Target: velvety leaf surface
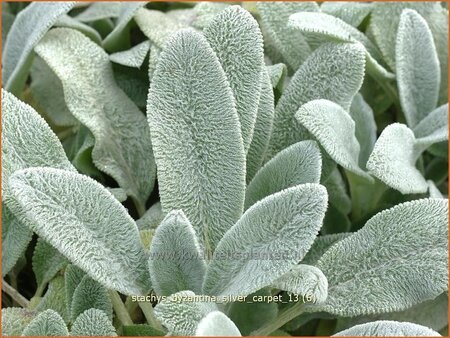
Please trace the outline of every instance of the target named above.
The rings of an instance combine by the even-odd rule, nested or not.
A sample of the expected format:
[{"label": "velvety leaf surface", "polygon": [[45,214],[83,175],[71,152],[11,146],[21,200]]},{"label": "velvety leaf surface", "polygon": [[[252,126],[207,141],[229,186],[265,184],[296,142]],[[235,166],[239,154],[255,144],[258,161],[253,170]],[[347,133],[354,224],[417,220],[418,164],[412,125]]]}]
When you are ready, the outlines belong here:
[{"label": "velvety leaf surface", "polygon": [[9,273],[14,266],[25,251],[32,238],[32,231],[13,214],[6,205],[2,201],[2,277]]},{"label": "velvety leaf surface", "polygon": [[352,206],[352,202],[348,194],[346,185],[342,176],[339,169],[335,168],[323,184],[327,189],[330,204],[334,205],[341,213],[346,214],[350,213]]},{"label": "velvety leaf surface", "polygon": [[439,61],[434,43],[432,34],[424,18],[414,10],[404,9],[401,15],[397,33],[395,52],[395,56],[397,79],[400,101],[407,122],[409,126],[413,127],[423,119],[431,111],[435,108],[438,100],[440,81],[440,70]]},{"label": "velvety leaf surface", "polygon": [[60,16],[56,22],[55,21],[54,27],[62,27],[71,28],[79,31],[88,37],[94,42],[100,46],[102,38],[100,34],[92,27],[77,20],[66,14],[65,15]]},{"label": "velvety leaf surface", "polygon": [[[117,85],[114,79],[108,55],[98,46],[77,31],[62,28],[55,29],[48,33],[34,50],[42,57],[59,77],[63,85],[66,103],[71,113],[92,132],[95,138],[95,144],[92,153],[93,160],[98,168],[113,177],[126,192],[140,205],[144,204],[153,187],[156,170],[154,163],[149,132],[145,122],[145,117],[138,108]],[[90,60],[89,64],[82,61]]]},{"label": "velvety leaf surface", "polygon": [[375,144],[373,151],[367,163],[367,167],[370,173],[388,185],[398,190],[404,194],[411,193],[425,193],[427,189],[427,184],[424,177],[415,166],[415,162],[420,154],[416,148],[416,140],[413,132],[404,125],[398,123],[394,123],[385,128]]},{"label": "velvety leaf surface", "polygon": [[364,77],[365,55],[364,49],[360,44],[334,43],[329,43],[321,46],[314,51],[295,74],[284,91],[276,106],[272,136],[269,146],[268,158],[272,157],[279,151],[296,142],[306,138],[310,138],[306,131],[295,119],[295,114],[302,105],[312,100],[319,99],[326,99],[341,105],[344,109],[348,110],[354,96],[361,86]]},{"label": "velvety leaf surface", "polygon": [[53,279],[52,279],[48,285],[47,291],[40,301],[38,305],[34,308],[36,311],[41,312],[49,309],[53,310],[59,314],[64,320],[67,324],[70,320],[68,310],[66,306],[66,302],[65,281],[62,276],[57,276]]},{"label": "velvety leaf surface", "polygon": [[60,16],[71,10],[75,4],[75,2],[56,3],[42,2],[33,3],[18,14],[9,32],[2,55],[2,80],[5,85],[5,89],[15,94],[20,94],[22,88],[25,82],[32,59],[32,53],[33,49]]},{"label": "velvety leaf surface", "polygon": [[247,152],[252,140],[253,132],[258,110],[258,104],[260,97],[262,69],[264,65],[263,38],[257,22],[248,11],[239,6],[231,6],[216,15],[210,23],[204,30],[204,34],[210,45],[216,54],[226,75],[235,99],[236,109],[240,120],[242,139],[243,137],[244,150]]},{"label": "velvety leaf surface", "polygon": [[[328,298],[324,306],[319,309],[340,316],[352,316],[404,310],[423,301],[435,298],[447,288],[447,275],[448,201],[441,199],[422,199],[400,204],[390,209],[381,212],[372,217],[361,230],[338,242],[327,251],[318,262],[317,266],[327,277],[329,283]],[[336,259],[344,263],[336,265]]]},{"label": "velvety leaf surface", "polygon": [[90,4],[88,8],[79,14],[75,18],[82,22],[91,22],[104,19],[111,18],[116,18],[120,15],[120,11],[123,4],[123,2],[101,2],[95,3]]},{"label": "velvety leaf surface", "polygon": [[202,35],[191,30],[182,30],[174,35],[167,43],[157,67],[149,92],[147,111],[158,172],[158,179],[162,208],[165,213],[175,209],[182,209],[193,226],[206,253],[210,255],[212,251],[224,234],[239,218],[242,213],[245,188],[245,157],[239,122],[231,90],[216,55]]},{"label": "velvety leaf surface", "polygon": [[78,316],[72,325],[70,335],[73,336],[117,336],[115,329],[108,317],[103,311],[96,309],[88,309]]},{"label": "velvety leaf surface", "polygon": [[393,336],[402,336],[406,337],[419,336],[442,336],[438,333],[426,327],[419,325],[411,323],[404,322],[386,321],[378,321],[365,324],[358,325],[349,329],[340,332],[332,336],[370,336],[374,337]]},{"label": "velvety leaf surface", "polygon": [[203,290],[206,294],[215,295],[247,295],[270,284],[302,259],[311,246],[322,224],[327,204],[326,188],[318,184],[303,184],[282,191],[272,195],[254,204],[224,236],[220,242],[208,267],[203,286]]},{"label": "velvety leaf surface", "polygon": [[6,308],[2,308],[1,316],[2,332],[2,336],[20,336],[25,327],[30,323],[37,314],[35,311],[28,310],[23,308],[11,307]]},{"label": "velvety leaf surface", "polygon": [[213,311],[205,316],[200,322],[197,327],[195,332],[195,336],[201,336],[205,337],[212,336],[229,336],[241,336],[240,332],[236,326],[226,315],[219,311]]},{"label": "velvety leaf surface", "polygon": [[293,266],[290,271],[280,277],[272,283],[272,287],[299,295],[305,297],[315,304],[320,304],[324,303],[327,297],[328,289],[328,281],[324,274],[317,268],[313,266],[302,264]]},{"label": "velvety leaf surface", "polygon": [[310,249],[301,262],[303,264],[316,265],[319,260],[326,251],[333,245],[343,239],[349,236],[352,233],[339,233],[337,234],[323,235],[316,238],[312,245]]},{"label": "velvety leaf surface", "polygon": [[413,129],[414,134],[416,137],[419,144],[419,148],[428,148],[432,144],[443,141],[448,140],[448,103],[437,108],[431,112],[416,125]]},{"label": "velvety leaf surface", "polygon": [[200,302],[192,300],[195,295],[192,291],[182,291],[172,295],[159,303],[154,309],[156,318],[169,330],[168,335],[179,336],[194,336],[197,327],[202,318],[206,316],[209,313],[217,310],[216,304],[212,303]]},{"label": "velvety leaf surface", "polygon": [[68,336],[69,334],[68,330],[64,321],[58,313],[53,310],[46,310],[38,315],[27,325],[22,333],[22,336]]},{"label": "velvety leaf surface", "polygon": [[372,9],[372,4],[368,3],[351,2],[331,1],[326,1],[321,4],[320,8],[322,12],[332,15],[342,20],[350,25],[357,28],[370,13]]},{"label": "velvety leaf surface", "polygon": [[315,141],[302,141],[288,147],[280,152],[260,169],[248,186],[246,191],[245,210],[258,201],[270,195],[296,185],[307,183],[319,183],[321,172],[321,156],[319,147]]},{"label": "velvety leaf surface", "polygon": [[152,240],[150,251],[149,268],[153,288],[158,295],[168,296],[177,292],[185,290],[190,290],[197,294],[201,294],[201,289],[204,275],[206,268],[206,264],[192,225],[181,210],[176,210],[169,213],[157,228]]},{"label": "velvety leaf surface", "polygon": [[312,12],[319,11],[319,6],[314,2],[257,2],[257,8],[261,18],[261,25],[272,43],[273,53],[270,49],[266,50],[274,62],[282,62],[286,64],[291,72],[296,71],[309,55],[311,51],[306,40],[301,33],[287,26],[287,20],[291,14],[301,11],[310,11]]},{"label": "velvety leaf surface", "polygon": [[13,195],[18,204],[23,208],[25,217],[30,221],[31,228],[39,235],[100,283],[126,294],[143,294],[150,290],[149,276],[146,267],[146,259],[140,241],[137,226],[125,209],[103,186],[86,176],[63,170],[48,168],[33,168],[25,170],[17,171],[10,180],[10,184]]},{"label": "velvety leaf surface", "polygon": [[110,60],[115,63],[130,67],[139,68],[141,67],[149,51],[150,47],[150,41],[145,41],[127,50],[114,53],[109,56]]},{"label": "velvety leaf surface", "polygon": [[315,100],[307,103],[300,107],[295,116],[300,123],[313,135],[333,160],[346,169],[369,180],[373,179],[366,172],[359,167],[359,160],[360,146],[355,134],[355,123],[348,113],[340,106],[332,101],[324,100]]},{"label": "velvety leaf surface", "polygon": [[246,168],[246,180],[248,184],[262,165],[265,158],[272,130],[274,113],[274,95],[269,75],[267,70],[263,67],[262,72],[261,96],[260,94],[259,101],[258,110],[253,132],[253,136],[247,153]]}]

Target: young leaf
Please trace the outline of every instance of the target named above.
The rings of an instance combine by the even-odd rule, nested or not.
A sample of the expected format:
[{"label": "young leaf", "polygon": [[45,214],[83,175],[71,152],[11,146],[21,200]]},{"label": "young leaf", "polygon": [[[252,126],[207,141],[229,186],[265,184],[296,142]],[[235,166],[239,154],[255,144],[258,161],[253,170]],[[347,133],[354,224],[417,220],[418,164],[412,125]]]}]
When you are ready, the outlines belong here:
[{"label": "young leaf", "polygon": [[192,26],[199,29],[204,29],[213,19],[216,15],[231,5],[227,3],[213,2],[198,2],[193,8],[194,12],[196,13],[196,17],[192,23]]},{"label": "young leaf", "polygon": [[128,28],[130,22],[137,11],[148,2],[123,2],[121,9],[114,28],[106,37],[103,41],[102,45],[104,49],[110,51],[115,52],[121,49],[121,43],[123,42],[125,33],[128,33],[127,26]]},{"label": "young leaf", "polygon": [[220,242],[208,267],[203,286],[203,290],[206,294],[215,295],[247,295],[270,284],[286,272],[294,265],[302,259],[311,246],[322,224],[327,204],[326,188],[318,184],[304,184],[289,188],[269,196],[253,205],[225,235]]},{"label": "young leaf", "polygon": [[378,321],[355,326],[349,329],[340,332],[332,336],[368,336],[373,337],[396,336],[412,337],[415,336],[441,336],[439,333],[426,327],[419,325],[411,323],[404,322],[386,321]]},{"label": "young leaf", "polygon": [[329,14],[342,20],[348,24],[354,27],[358,27],[363,21],[370,13],[372,9],[372,3],[346,2],[325,1],[321,4],[320,8],[322,12]]},{"label": "young leaf", "polygon": [[20,336],[25,327],[34,319],[37,314],[37,312],[22,308],[9,307],[7,308],[2,308],[1,313],[1,320],[2,336]]},{"label": "young leaf", "polygon": [[315,100],[307,103],[300,107],[295,116],[300,123],[313,135],[333,160],[346,169],[362,177],[372,180],[372,178],[363,170],[359,166],[359,158],[360,146],[355,134],[355,123],[347,112],[340,106],[332,101],[324,100]]},{"label": "young leaf", "polygon": [[159,190],[163,212],[181,208],[192,224],[208,257],[227,230],[235,223],[242,213],[245,188],[245,157],[237,112],[234,106],[234,99],[225,75],[215,54],[202,35],[192,30],[181,30],[169,40],[162,54],[152,81],[149,93],[147,110],[158,173]]},{"label": "young leaf", "polygon": [[281,91],[282,91],[284,84],[285,79],[287,75],[287,69],[286,65],[282,63],[280,63],[273,65],[269,66],[265,66],[268,72],[272,86],[273,89],[277,88]]},{"label": "young leaf", "polygon": [[[63,28],[51,30],[38,45],[35,50],[55,72],[63,84],[66,103],[72,114],[92,132],[95,138],[95,144],[92,154],[93,161],[99,169],[112,176],[127,193],[142,208],[153,187],[156,173],[151,146],[150,134],[145,122],[145,117],[138,108],[115,83],[108,55],[102,49],[79,32]],[[89,63],[81,61],[90,59]]]},{"label": "young leaf", "polygon": [[2,273],[2,277],[6,276],[16,264],[19,259],[25,251],[32,238],[32,231],[13,214],[6,205],[2,201]]},{"label": "young leaf", "polygon": [[76,2],[54,3],[42,3],[36,2],[31,4],[18,14],[10,30],[5,44],[5,48],[2,55],[2,79],[5,89],[17,95],[21,93],[22,88],[25,83],[32,60],[32,51],[35,46],[57,20],[62,15],[71,10]]},{"label": "young leaf", "polygon": [[349,236],[352,233],[336,233],[338,234],[323,235],[316,238],[310,249],[301,262],[303,264],[316,265],[319,260],[322,256],[331,246],[345,238]]},{"label": "young leaf", "polygon": [[114,53],[109,56],[110,61],[126,66],[130,67],[139,68],[141,67],[149,51],[150,47],[150,41],[145,41],[127,50]]},{"label": "young leaf", "polygon": [[284,91],[276,107],[275,112],[273,131],[269,146],[268,158],[273,157],[277,152],[302,139],[310,138],[306,131],[295,119],[295,114],[302,105],[312,100],[319,99],[326,99],[341,105],[344,109],[348,110],[354,96],[358,91],[363,81],[365,61],[364,50],[360,44],[334,43],[329,43],[321,46],[314,51],[292,78],[290,84]]},{"label": "young leaf", "polygon": [[101,45],[101,41],[102,39],[99,33],[95,29],[90,26],[79,21],[66,14],[60,16],[56,22],[55,21],[54,27],[62,27],[71,28],[79,31],[88,37],[94,42],[99,45]]},{"label": "young leaf", "polygon": [[239,330],[236,326],[226,315],[219,311],[213,311],[204,317],[199,323],[195,332],[195,336],[200,336],[205,337],[212,336],[221,337],[225,336],[229,337],[236,336],[241,336]]},{"label": "young leaf", "polygon": [[272,283],[272,287],[306,297],[307,301],[316,304],[320,304],[324,303],[327,297],[328,287],[328,281],[324,274],[317,268],[313,266],[302,264],[293,266],[290,271],[280,277]]},{"label": "young leaf", "polygon": [[375,144],[377,135],[377,128],[372,109],[364,100],[361,94],[357,93],[354,98],[350,107],[349,113],[355,124],[355,135],[360,145],[359,161],[359,165],[362,169],[366,169],[366,164]]},{"label": "young leaf", "polygon": [[258,103],[260,98],[262,69],[264,65],[263,38],[257,22],[248,11],[239,6],[231,6],[216,15],[210,23],[204,30],[204,35],[217,56],[226,75],[235,99],[236,109],[240,120],[241,130],[245,152],[247,152],[251,142],[258,109]]},{"label": "young leaf", "polygon": [[[329,284],[328,297],[326,304],[313,311],[324,311],[341,316],[353,316],[403,310],[426,300],[433,299],[447,289],[447,275],[448,201],[443,199],[422,199],[400,204],[390,209],[381,212],[372,217],[361,230],[333,245],[322,257],[316,266],[327,276]],[[337,258],[346,264],[336,264]]]},{"label": "young leaf", "polygon": [[268,72],[264,67],[262,73],[261,96],[260,94],[259,101],[258,110],[253,132],[253,136],[247,153],[246,170],[247,175],[246,178],[247,184],[251,180],[262,165],[265,158],[268,145],[272,129],[274,112],[274,94]]},{"label": "young leaf", "polygon": [[300,12],[294,14],[289,17],[288,26],[298,30],[310,38],[310,44],[320,44],[327,41],[358,42],[364,46],[366,52],[367,64],[367,71],[375,76],[381,76],[386,79],[391,79],[395,76],[380,65],[382,58],[381,54],[375,45],[360,31],[336,17],[323,13],[316,13]]},{"label": "young leaf", "polygon": [[153,288],[158,295],[168,296],[177,292],[185,290],[191,290],[197,294],[201,294],[201,289],[206,266],[195,232],[189,221],[181,210],[176,210],[169,213],[157,228],[152,240],[150,251],[149,268]]},{"label": "young leaf", "polygon": [[315,141],[302,141],[288,147],[279,153],[259,170],[254,178],[249,184],[246,191],[245,210],[258,201],[270,195],[296,185],[307,183],[319,183],[321,172],[321,157],[320,150]]},{"label": "young leaf", "polygon": [[70,334],[72,336],[117,336],[115,329],[108,317],[104,312],[98,309],[93,308],[85,311],[77,317],[72,326]]},{"label": "young leaf", "polygon": [[162,211],[162,207],[160,202],[157,202],[151,206],[141,218],[136,221],[136,223],[139,229],[156,229],[163,219],[164,219],[165,215]]},{"label": "young leaf", "polygon": [[11,192],[18,205],[23,209],[24,215],[30,221],[30,225],[33,230],[96,280],[109,288],[115,289],[125,294],[146,294],[150,288],[150,278],[147,271],[145,254],[141,246],[137,226],[124,208],[103,186],[86,176],[63,170],[48,168],[32,168],[15,172],[10,181]]},{"label": "young leaf", "polygon": [[[319,11],[319,6],[314,2],[257,2],[257,8],[261,18],[261,24],[269,39],[272,42],[275,53],[270,53],[270,50],[267,51],[274,62],[282,62],[287,65],[290,73],[295,72],[307,58],[311,52],[311,50],[305,38],[301,33],[287,26],[287,20],[291,14],[301,11],[310,11],[312,12]],[[272,57],[278,54],[282,59]]]},{"label": "young leaf", "polygon": [[414,127],[418,123],[431,111],[435,108],[438,100],[440,81],[440,69],[439,62],[432,34],[424,18],[419,15],[416,11],[409,9],[404,9],[401,15],[397,35],[395,50],[395,56],[397,79],[400,101],[407,122],[410,127]]},{"label": "young leaf", "polygon": [[32,259],[32,266],[36,279],[38,289],[43,290],[47,283],[63,268],[68,264],[68,260],[53,247],[41,238],[38,238],[34,251]]},{"label": "young leaf", "polygon": [[169,330],[168,335],[177,336],[193,336],[197,326],[203,317],[204,317],[209,313],[217,310],[215,303],[210,303],[194,301],[195,294],[190,291],[182,291],[170,296],[157,305],[154,309],[156,318]]},{"label": "young leaf", "polygon": [[87,310],[93,308],[100,310],[106,314],[111,321],[112,317],[112,304],[108,294],[107,289],[86,275],[80,282],[74,291],[72,298],[70,310],[70,317],[72,321]]},{"label": "young leaf", "polygon": [[413,193],[425,193],[428,187],[425,179],[420,172],[415,166],[415,162],[420,154],[416,147],[416,140],[412,131],[404,125],[398,123],[394,123],[385,128],[376,143],[367,163],[367,167],[370,173],[388,185],[404,194]]},{"label": "young leaf", "polygon": [[47,310],[42,312],[29,323],[22,332],[22,336],[68,336],[69,334],[68,330],[64,321],[58,313],[53,310]]}]

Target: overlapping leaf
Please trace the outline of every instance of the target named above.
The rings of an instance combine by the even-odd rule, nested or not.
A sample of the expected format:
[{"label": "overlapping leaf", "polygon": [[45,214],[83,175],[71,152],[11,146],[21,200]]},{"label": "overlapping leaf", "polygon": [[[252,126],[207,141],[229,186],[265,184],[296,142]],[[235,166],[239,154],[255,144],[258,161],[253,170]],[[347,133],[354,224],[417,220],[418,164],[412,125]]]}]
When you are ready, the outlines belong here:
[{"label": "overlapping leaf", "polygon": [[228,336],[226,337],[235,336],[241,336],[239,330],[236,326],[226,315],[219,311],[213,311],[205,316],[200,322],[197,327],[195,332],[195,336]]},{"label": "overlapping leaf", "polygon": [[17,171],[10,180],[10,186],[14,198],[23,211],[33,230],[96,280],[106,286],[120,291],[126,294],[144,294],[150,290],[150,284],[145,255],[141,246],[137,227],[123,206],[101,185],[88,177],[63,170],[48,168],[33,168]]},{"label": "overlapping leaf", "polygon": [[321,172],[321,157],[320,150],[315,141],[302,141],[288,147],[279,153],[259,170],[254,178],[249,184],[246,191],[245,210],[258,201],[270,195],[296,185],[307,183],[319,183]]},{"label": "overlapping leaf", "polygon": [[2,80],[5,85],[5,89],[17,95],[21,93],[22,87],[25,83],[29,68],[31,66],[33,49],[39,41],[57,20],[62,15],[71,10],[75,4],[74,2],[56,3],[37,2],[32,4],[18,14],[9,32],[2,55]]},{"label": "overlapping leaf", "polygon": [[103,311],[96,309],[88,309],[78,316],[74,322],[71,328],[70,336],[118,336],[115,329],[108,317]]},{"label": "overlapping leaf", "polygon": [[404,322],[386,321],[378,321],[365,324],[358,325],[349,329],[340,332],[332,336],[368,336],[373,337],[396,336],[412,337],[415,336],[441,336],[439,333],[426,327],[419,325],[411,323]]},{"label": "overlapping leaf", "polygon": [[197,294],[200,294],[204,275],[206,268],[206,264],[196,236],[193,228],[189,221],[181,210],[177,210],[169,213],[157,228],[152,240],[150,251],[149,266],[150,273],[153,288],[158,295],[168,296],[177,292],[185,290],[190,290]]},{"label": "overlapping leaf", "polygon": [[296,142],[309,137],[306,131],[295,119],[295,114],[302,105],[312,100],[319,99],[326,99],[341,105],[345,110],[349,109],[352,99],[361,86],[364,77],[365,51],[360,44],[334,43],[328,43],[315,50],[294,75],[289,85],[284,91],[276,106],[272,136],[269,146],[268,158],[272,157],[279,151]]},{"label": "overlapping leaf", "polygon": [[[443,199],[423,199],[404,203],[379,213],[370,219],[361,230],[336,243],[322,256],[317,265],[327,277],[329,284],[328,297],[324,306],[317,309],[341,316],[352,316],[404,310],[423,301],[433,299],[447,289],[448,277],[447,245],[448,231],[448,201]],[[344,263],[336,265],[336,259]]]},{"label": "overlapping leaf", "polygon": [[372,9],[372,3],[348,2],[326,1],[321,4],[320,8],[322,12],[332,15],[342,20],[350,25],[357,28],[370,13]]},{"label": "overlapping leaf", "polygon": [[440,69],[439,62],[432,34],[424,18],[414,10],[406,9],[401,14],[397,35],[395,51],[395,56],[397,79],[400,101],[407,122],[410,127],[414,127],[418,123],[431,111],[435,108],[438,101],[440,82]]},{"label": "overlapping leaf", "polygon": [[235,99],[236,108],[240,121],[242,138],[246,153],[251,142],[258,109],[258,104],[260,97],[262,69],[264,65],[263,40],[258,24],[251,14],[239,6],[231,6],[216,15],[210,23],[204,30],[204,34],[210,45],[216,54],[226,75]]},{"label": "overlapping leaf", "polygon": [[58,313],[53,310],[46,310],[35,317],[25,328],[22,333],[22,336],[69,336],[68,330],[64,321]]},{"label": "overlapping leaf", "polygon": [[150,41],[145,41],[128,50],[124,51],[117,52],[110,55],[109,57],[111,61],[125,66],[137,68],[141,67],[149,51],[150,47]]},{"label": "overlapping leaf", "polygon": [[156,69],[149,93],[147,110],[156,162],[158,167],[158,180],[162,207],[164,212],[181,208],[192,224],[207,254],[211,252],[226,231],[235,223],[242,213],[245,187],[245,157],[238,116],[235,107],[232,93],[216,55],[202,35],[191,30],[182,30],[174,35],[167,44]]},{"label": "overlapping leaf", "polygon": [[32,321],[37,314],[37,312],[30,310],[22,308],[14,307],[8,307],[6,308],[2,308],[1,317],[2,332],[2,336],[20,336],[25,327]]},{"label": "overlapping leaf", "polygon": [[125,94],[117,85],[114,80],[108,56],[102,49],[80,33],[69,29],[60,28],[51,30],[35,49],[59,77],[63,85],[66,104],[73,115],[89,128],[95,138],[95,144],[92,153],[93,161],[99,169],[112,176],[127,193],[142,208],[153,187],[156,170],[154,163],[149,132],[145,122],[145,118],[139,109]]},{"label": "overlapping leaf", "polygon": [[272,195],[253,205],[225,235],[220,242],[208,267],[203,286],[203,290],[206,294],[215,295],[247,295],[268,285],[285,273],[294,265],[302,259],[311,246],[322,224],[327,204],[326,188],[318,184],[303,184],[282,191]]}]

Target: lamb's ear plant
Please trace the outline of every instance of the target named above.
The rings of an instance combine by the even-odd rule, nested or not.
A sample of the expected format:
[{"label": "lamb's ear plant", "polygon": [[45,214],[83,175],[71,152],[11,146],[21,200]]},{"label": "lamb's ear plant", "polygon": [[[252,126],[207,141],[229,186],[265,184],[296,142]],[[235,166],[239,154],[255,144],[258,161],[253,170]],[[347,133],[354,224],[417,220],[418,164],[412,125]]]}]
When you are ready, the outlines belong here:
[{"label": "lamb's ear plant", "polygon": [[6,336],[137,336],[141,335],[210,336],[280,335],[325,336],[435,336],[448,333],[447,311],[448,303],[448,115],[447,78],[448,10],[440,3],[266,2],[239,5],[223,3],[20,3],[2,3],[3,70],[2,117],[2,334]]}]

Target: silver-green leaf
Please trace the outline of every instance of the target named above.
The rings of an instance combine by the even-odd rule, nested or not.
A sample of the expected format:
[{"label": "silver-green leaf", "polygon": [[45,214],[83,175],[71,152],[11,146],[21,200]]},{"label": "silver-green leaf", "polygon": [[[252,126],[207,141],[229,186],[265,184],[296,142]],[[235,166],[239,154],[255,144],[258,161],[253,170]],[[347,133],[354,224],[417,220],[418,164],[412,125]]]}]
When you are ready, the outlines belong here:
[{"label": "silver-green leaf", "polygon": [[32,229],[78,266],[88,273],[91,277],[109,288],[115,289],[125,294],[144,294],[150,290],[150,279],[146,266],[146,258],[140,240],[137,226],[124,207],[100,184],[86,176],[64,170],[49,168],[32,168],[15,172],[10,181],[11,192],[16,202],[21,208]]},{"label": "silver-green leaf", "polygon": [[[361,230],[336,243],[322,256],[317,265],[327,277],[329,284],[327,303],[318,309],[340,316],[352,316],[404,310],[423,301],[435,298],[447,289],[448,279],[448,253],[447,249],[448,227],[448,201],[443,199],[422,199],[400,204],[390,209],[381,212],[372,217]],[[346,263],[336,265],[336,259]]]},{"label": "silver-green leaf", "polygon": [[118,336],[115,329],[107,315],[101,310],[92,308],[85,311],[77,317],[72,326],[70,334],[72,336]]},{"label": "silver-green leaf", "polygon": [[117,85],[115,81],[108,55],[97,45],[82,34],[74,30],[62,28],[58,28],[49,32],[36,47],[35,51],[41,56],[59,77],[63,85],[66,104],[73,115],[91,131],[95,138],[95,143],[92,153],[93,161],[99,169],[112,176],[119,184],[135,201],[139,209],[143,209],[146,200],[153,188],[156,172],[151,145],[150,134],[143,114],[135,104]]},{"label": "silver-green leaf", "polygon": [[152,240],[150,249],[149,266],[150,273],[153,288],[158,295],[168,296],[177,292],[185,290],[190,290],[197,294],[200,294],[204,275],[207,267],[194,230],[191,224],[184,214],[181,210],[176,210],[169,213],[157,228]]},{"label": "silver-green leaf", "polygon": [[327,204],[327,196],[326,189],[318,184],[304,184],[289,188],[269,196],[253,205],[225,235],[220,242],[208,267],[203,286],[203,290],[206,294],[215,295],[247,295],[269,285],[302,259],[311,246],[322,224]]},{"label": "silver-green leaf", "polygon": [[258,109],[258,104],[260,97],[262,68],[264,67],[263,38],[257,22],[248,11],[239,6],[230,6],[216,15],[203,32],[210,45],[216,54],[226,75],[235,99],[236,108],[240,121],[242,138],[246,153],[251,143]]},{"label": "silver-green leaf", "polygon": [[280,152],[260,169],[248,186],[246,191],[245,210],[258,201],[270,195],[296,185],[307,183],[319,183],[321,174],[321,156],[319,147],[315,141],[302,141],[288,147]]},{"label": "silver-green leaf", "polygon": [[414,10],[408,9],[404,9],[401,15],[397,33],[395,53],[396,70],[400,101],[407,122],[410,127],[414,127],[418,123],[431,111],[436,107],[438,100],[440,81],[440,66],[432,34],[425,19]]},{"label": "silver-green leaf", "polygon": [[37,316],[27,325],[22,333],[22,336],[69,336],[68,330],[64,321],[58,313],[50,309],[40,313],[38,316]]},{"label": "silver-green leaf", "polygon": [[332,336],[365,336],[374,337],[397,336],[407,337],[420,336],[441,336],[438,332],[423,326],[411,323],[406,322],[384,321],[375,321],[377,322],[372,322],[355,326],[349,329],[340,332]]},{"label": "silver-green leaf", "polygon": [[241,336],[239,330],[236,326],[226,315],[219,311],[213,311],[205,316],[198,325],[196,329],[195,336],[209,337],[213,336],[218,337],[224,337]]},{"label": "silver-green leaf", "polygon": [[234,104],[234,99],[225,75],[215,54],[204,37],[199,33],[186,29],[175,34],[168,42],[162,54],[152,81],[149,93],[147,110],[158,173],[159,190],[163,212],[181,208],[192,224],[208,256],[227,230],[236,222],[242,213],[245,187],[245,156],[238,117]]}]

